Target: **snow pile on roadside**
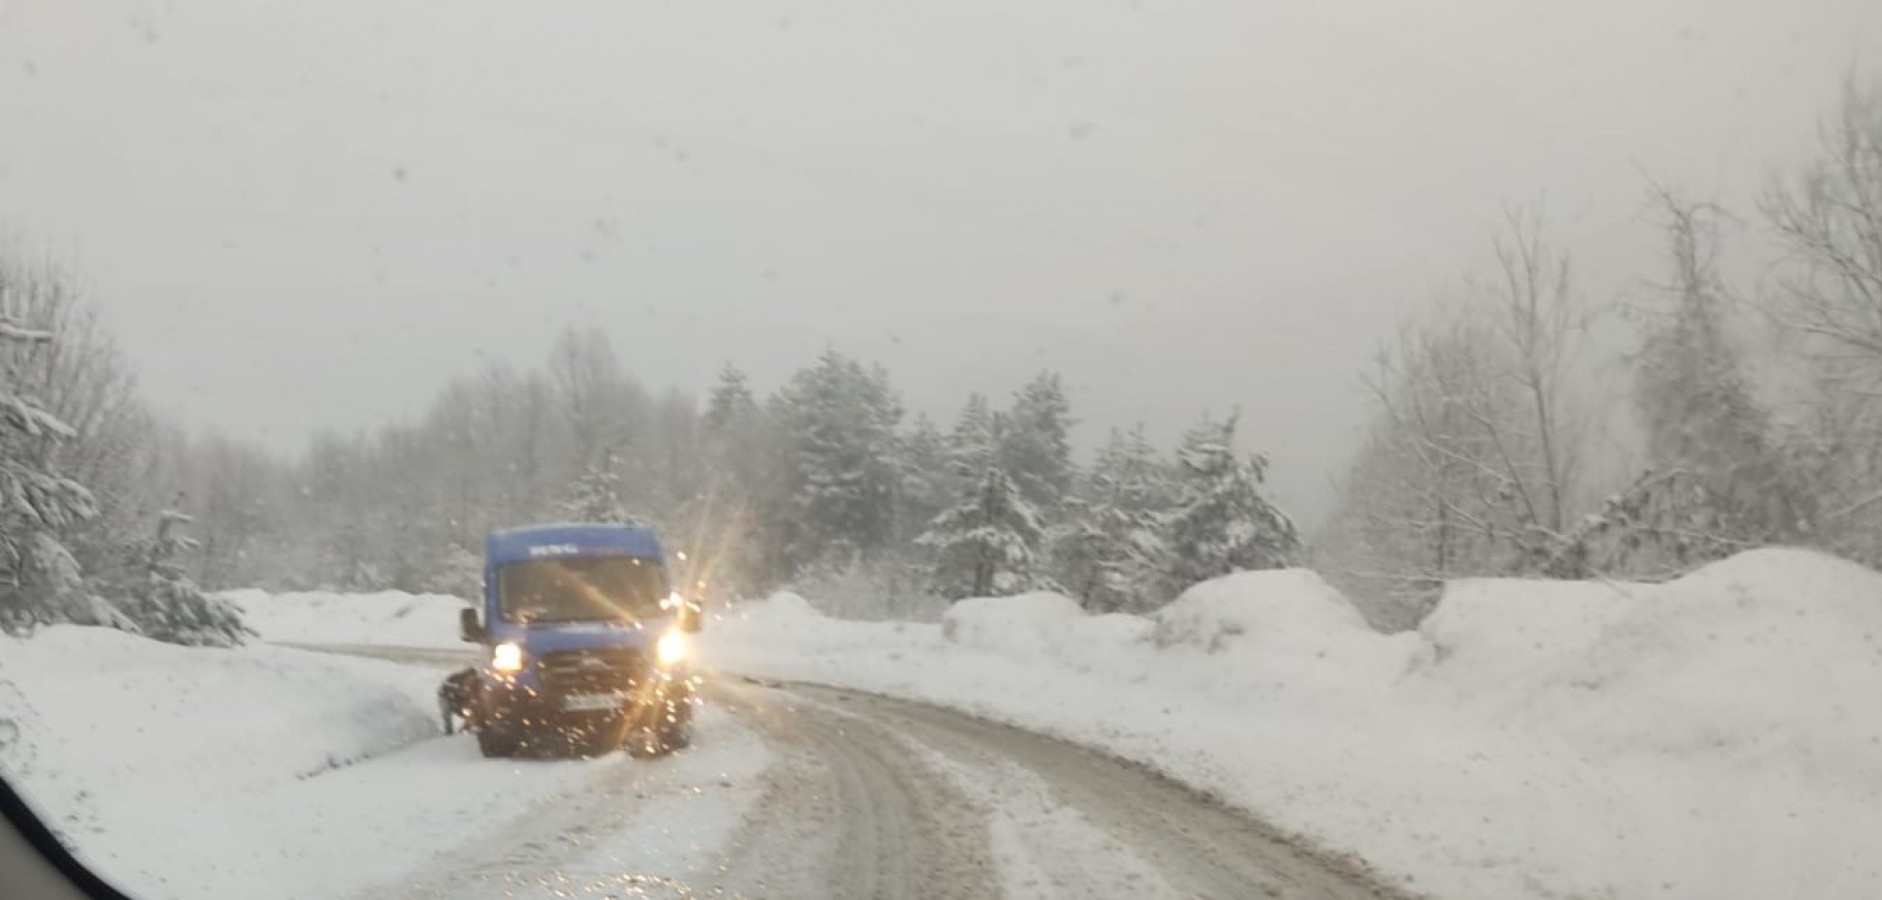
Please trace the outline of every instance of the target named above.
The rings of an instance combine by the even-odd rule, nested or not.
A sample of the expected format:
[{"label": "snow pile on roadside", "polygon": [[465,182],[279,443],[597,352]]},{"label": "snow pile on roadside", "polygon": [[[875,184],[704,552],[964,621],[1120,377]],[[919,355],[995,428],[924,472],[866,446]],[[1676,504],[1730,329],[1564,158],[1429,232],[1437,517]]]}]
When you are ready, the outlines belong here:
[{"label": "snow pile on roadside", "polygon": [[1039,592],[1008,597],[967,599],[954,604],[943,614],[941,635],[948,640],[965,646],[1006,653],[1029,654],[1048,642],[1058,643],[1077,622],[1086,616],[1075,601],[1058,594]]},{"label": "snow pile on roadside", "polygon": [[326,645],[365,645],[460,649],[458,612],[468,605],[461,598],[445,595],[416,595],[395,591],[366,594],[341,594],[318,592],[272,594],[257,590],[236,590],[220,594],[243,610],[245,622],[266,641]]},{"label": "snow pile on roadside", "polygon": [[1308,571],[1245,573],[1198,586],[1154,617],[1086,616],[1052,596],[963,601],[937,626],[842,622],[822,618],[798,597],[752,605],[702,634],[707,664],[748,674],[814,680],[937,702],[1107,748],[1217,793],[1329,848],[1354,852],[1410,888],[1439,896],[1882,897],[1882,805],[1882,617],[1882,575],[1814,553],[1772,550],[1744,554],[1664,586],[1476,579],[1454,585],[1420,632],[1388,636],[1371,632],[1346,600]]},{"label": "snow pile on roadside", "polygon": [[[0,637],[0,718],[18,717],[17,730],[0,751],[5,774],[101,873],[145,895],[178,874],[179,865],[198,870],[223,865],[213,844],[181,849],[171,837],[177,830],[261,789],[318,775],[437,733],[433,698],[437,674],[384,663],[260,646],[231,649],[188,648],[164,644],[109,629],[61,626],[44,629],[27,640]],[[245,827],[238,817],[222,824],[236,834]],[[188,893],[186,885],[172,882],[171,889]]]},{"label": "snow pile on roadside", "polygon": [[[61,626],[22,640],[0,636],[0,770],[97,873],[138,898],[321,898],[424,893],[456,897],[488,886],[474,868],[501,851],[519,867],[553,867],[566,878],[591,880],[593,891],[632,889],[623,873],[689,876],[715,864],[717,848],[738,824],[770,757],[761,741],[716,707],[702,711],[699,749],[652,763],[617,754],[590,760],[486,760],[469,735],[440,738],[434,694],[443,670],[263,645],[229,649],[181,648],[106,629]],[[585,814],[588,832],[541,824],[545,809]],[[635,797],[625,813],[607,798]]]},{"label": "snow pile on roadside", "polygon": [[[1579,602],[1530,603],[1518,584],[1475,585],[1448,598],[1423,629],[1447,661],[1428,675],[1449,695],[1481,717],[1522,723],[1604,753],[1647,753],[1725,765],[1755,773],[1788,767],[1848,784],[1866,780],[1872,791],[1882,785],[1882,707],[1874,699],[1882,677],[1882,576],[1845,561],[1792,551],[1758,551],[1737,556],[1665,586],[1632,586],[1623,593],[1591,591]],[[1514,641],[1496,635],[1498,625],[1521,636]]]},{"label": "snow pile on roadside", "polygon": [[1195,676],[1183,684],[1185,689],[1244,697],[1312,692],[1330,698],[1384,691],[1409,668],[1428,659],[1428,649],[1413,635],[1384,636],[1372,630],[1355,607],[1315,573],[1299,569],[1241,573],[1199,584],[1153,615],[1155,641],[1163,651],[1154,665],[1178,678]]}]

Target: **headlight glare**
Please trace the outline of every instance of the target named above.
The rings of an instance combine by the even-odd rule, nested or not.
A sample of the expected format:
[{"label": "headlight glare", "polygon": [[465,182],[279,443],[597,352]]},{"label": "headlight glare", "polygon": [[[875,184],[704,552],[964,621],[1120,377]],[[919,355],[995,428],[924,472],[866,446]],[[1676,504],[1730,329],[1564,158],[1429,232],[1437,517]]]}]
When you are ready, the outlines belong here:
[{"label": "headlight glare", "polygon": [[494,646],[490,665],[498,672],[516,672],[522,670],[524,660],[522,648],[514,643],[504,643]]},{"label": "headlight glare", "polygon": [[689,651],[688,643],[685,635],[675,629],[664,634],[658,641],[656,645],[656,656],[658,663],[662,666],[671,666],[685,659]]}]

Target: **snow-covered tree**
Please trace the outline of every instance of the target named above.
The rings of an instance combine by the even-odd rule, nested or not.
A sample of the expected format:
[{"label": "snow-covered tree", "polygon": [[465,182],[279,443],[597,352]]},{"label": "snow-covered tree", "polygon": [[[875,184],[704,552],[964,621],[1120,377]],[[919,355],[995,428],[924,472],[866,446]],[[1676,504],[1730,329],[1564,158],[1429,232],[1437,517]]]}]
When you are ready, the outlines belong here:
[{"label": "snow-covered tree", "polygon": [[897,501],[898,539],[909,540],[925,531],[927,523],[953,500],[957,491],[948,442],[926,414],[921,414],[902,438],[898,460],[900,467]]},{"label": "snow-covered tree", "polygon": [[1851,79],[1844,84],[1838,108],[1820,129],[1817,153],[1784,177],[1772,182],[1760,210],[1777,245],[1778,266],[1755,300],[1785,340],[1804,379],[1793,404],[1773,410],[1793,414],[1778,421],[1789,432],[1788,455],[1802,473],[1816,514],[1813,540],[1840,554],[1872,566],[1882,566],[1882,314],[1882,141],[1882,79],[1863,84]]},{"label": "snow-covered tree", "polygon": [[571,457],[575,470],[583,473],[599,463],[609,450],[625,447],[644,422],[650,403],[642,387],[623,371],[611,340],[603,330],[594,327],[566,329],[558,338],[550,356],[549,369],[553,395],[569,429]]},{"label": "snow-covered tree", "polygon": [[617,458],[610,452],[604,452],[599,460],[588,468],[569,488],[561,509],[563,516],[571,521],[595,523],[632,523],[640,520],[630,514],[623,501]]},{"label": "snow-covered tree", "polygon": [[1671,280],[1665,285],[1665,302],[1647,311],[1645,338],[1637,363],[1635,402],[1646,438],[1650,476],[1644,476],[1612,510],[1627,514],[1631,528],[1654,538],[1650,541],[1632,540],[1624,557],[1592,561],[1598,571],[1656,575],[1724,556],[1750,546],[1797,537],[1812,516],[1774,442],[1768,414],[1751,393],[1741,353],[1727,335],[1726,289],[1717,276],[1715,210],[1660,191],[1657,196],[1669,241]]},{"label": "snow-covered tree", "polygon": [[1576,289],[1568,256],[1545,240],[1542,216],[1534,209],[1516,208],[1490,244],[1496,265],[1489,276],[1468,278],[1461,296],[1446,298],[1404,323],[1395,339],[1382,347],[1364,383],[1374,402],[1374,416],[1344,476],[1335,505],[1314,541],[1317,566],[1382,628],[1410,627],[1427,610],[1448,578],[1534,572],[1536,548],[1552,545],[1586,507],[1591,420],[1582,384],[1589,380],[1580,343],[1589,315]]},{"label": "snow-covered tree", "polygon": [[1852,80],[1844,85],[1837,115],[1822,127],[1819,153],[1790,177],[1773,182],[1762,205],[1763,217],[1776,233],[1782,261],[1764,305],[1778,325],[1802,341],[1801,353],[1842,391],[1867,391],[1872,398],[1882,375],[1882,279],[1882,109],[1882,80],[1863,86]]},{"label": "snow-covered tree", "polygon": [[1101,612],[1144,612],[1157,601],[1158,581],[1168,550],[1163,541],[1161,514],[1169,499],[1168,471],[1139,425],[1127,433],[1113,429],[1091,470],[1087,492],[1072,507],[1069,521],[1053,544],[1055,569],[1059,583],[1091,610]]},{"label": "snow-covered tree", "polygon": [[480,555],[460,545],[452,544],[445,551],[434,567],[433,581],[426,587],[427,592],[451,595],[473,602],[481,599],[483,584],[483,561]]},{"label": "snow-covered tree", "polygon": [[721,369],[718,382],[711,391],[701,425],[708,435],[724,434],[736,430],[740,425],[749,421],[759,413],[759,407],[749,385],[748,375],[736,367],[728,364]]},{"label": "snow-covered tree", "polygon": [[[962,443],[956,446],[961,492],[957,503],[937,514],[915,543],[929,549],[934,559],[934,590],[948,599],[1016,593],[1039,586],[1039,554],[1046,534],[1038,513],[1003,467],[997,450],[1006,425],[1003,415],[991,414],[977,448]],[[957,428],[956,436],[968,441],[978,427],[978,410],[972,403],[963,418],[966,428]]]},{"label": "snow-covered tree", "polygon": [[185,573],[178,561],[181,556],[197,549],[197,542],[181,533],[191,518],[177,511],[162,512],[154,535],[141,549],[142,570],[139,577],[117,586],[121,608],[144,635],[165,642],[197,646],[235,646],[255,634],[242,623],[239,610],[225,599],[205,594]]},{"label": "snow-covered tree", "polygon": [[694,544],[694,583],[704,580],[708,595],[741,596],[757,595],[777,583],[783,572],[783,522],[789,484],[786,455],[773,422],[754,397],[745,373],[727,364],[711,392],[699,427],[706,471],[701,496],[689,507],[687,519]]},{"label": "snow-covered tree", "polygon": [[1059,375],[1049,371],[1042,373],[1016,393],[999,448],[1000,462],[1031,504],[1050,516],[1069,498],[1075,477],[1069,433],[1075,423]]},{"label": "snow-covered tree", "polygon": [[1095,611],[1146,611],[1159,599],[1157,581],[1168,552],[1162,537],[1162,513],[1170,501],[1169,471],[1139,425],[1126,433],[1113,429],[1089,474],[1087,489],[1070,507],[1070,519],[1054,542],[1055,569],[1059,583]]},{"label": "snow-covered tree", "polygon": [[993,444],[993,414],[986,395],[975,392],[968,395],[961,413],[947,436],[946,445],[952,467],[957,471],[963,466],[978,464]]},{"label": "snow-covered tree", "polygon": [[1168,550],[1166,574],[1172,594],[1194,583],[1239,571],[1278,568],[1292,564],[1301,549],[1293,523],[1261,495],[1267,461],[1263,456],[1241,457],[1233,447],[1238,415],[1219,422],[1205,419],[1186,433],[1177,453],[1175,506],[1164,521],[1164,540]]},{"label": "snow-covered tree", "polygon": [[814,562],[830,563],[871,557],[890,543],[894,527],[894,502],[898,472],[896,426],[903,412],[885,370],[878,366],[869,368],[834,351],[828,351],[812,366],[796,374],[774,400],[775,418],[788,448],[790,496],[787,518],[786,564],[793,573]]},{"label": "snow-covered tree", "polygon": [[[0,361],[5,363],[0,372],[0,624],[10,631],[22,631],[44,621],[65,621],[67,600],[84,589],[71,554],[58,541],[55,530],[94,514],[91,492],[57,472],[49,460],[52,445],[75,436],[75,432],[24,391],[24,359],[35,347],[53,342],[51,332],[29,328],[8,314],[8,297],[0,295]],[[0,283],[0,291],[12,285]]]},{"label": "snow-covered tree", "polygon": [[0,628],[19,633],[39,624],[62,622],[126,625],[116,611],[87,591],[78,563],[60,540],[61,531],[97,514],[93,495],[81,485],[59,473],[54,454],[60,443],[77,437],[75,429],[52,414],[27,390],[24,375],[35,352],[53,341],[52,333],[31,328],[8,313],[14,306],[8,272],[0,270]]},{"label": "snow-covered tree", "polygon": [[1499,451],[1514,444],[1505,438],[1522,418],[1524,405],[1498,361],[1497,345],[1484,321],[1469,308],[1440,308],[1403,327],[1396,343],[1380,352],[1376,371],[1365,380],[1376,404],[1374,418],[1343,478],[1335,506],[1316,540],[1316,557],[1330,577],[1376,623],[1389,628],[1411,627],[1425,613],[1445,580],[1462,575],[1493,575],[1516,570],[1520,561],[1519,538],[1529,532],[1528,505],[1513,484],[1530,467]]}]

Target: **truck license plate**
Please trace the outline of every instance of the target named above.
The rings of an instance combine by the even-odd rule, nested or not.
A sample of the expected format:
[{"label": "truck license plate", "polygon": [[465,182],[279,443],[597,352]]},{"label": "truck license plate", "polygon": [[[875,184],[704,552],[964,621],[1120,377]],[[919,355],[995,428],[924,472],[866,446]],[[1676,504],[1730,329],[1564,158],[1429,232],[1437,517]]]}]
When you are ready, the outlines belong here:
[{"label": "truck license plate", "polygon": [[590,711],[619,709],[624,703],[626,695],[619,693],[608,693],[606,694],[579,694],[566,696],[563,701],[563,710],[568,711]]}]

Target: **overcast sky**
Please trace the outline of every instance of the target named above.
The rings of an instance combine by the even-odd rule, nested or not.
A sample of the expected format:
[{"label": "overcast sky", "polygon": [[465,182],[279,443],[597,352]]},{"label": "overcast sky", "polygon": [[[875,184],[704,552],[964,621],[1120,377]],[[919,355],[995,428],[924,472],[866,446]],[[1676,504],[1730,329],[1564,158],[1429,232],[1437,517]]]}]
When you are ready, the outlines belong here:
[{"label": "overcast sky", "polygon": [[1697,193],[1739,199],[1806,148],[1848,68],[1875,74],[1882,51],[1882,4],[1871,0],[1498,0],[846,0],[839,2],[596,0],[0,0],[0,225],[15,243],[68,264],[102,308],[156,403],[192,422],[292,450],[317,428],[365,426],[417,412],[445,379],[494,358],[530,365],[569,323],[601,324],[648,386],[699,390],[730,360],[770,388],[827,346],[889,365],[910,406],[947,422],[970,389],[1003,396],[1043,366],[1065,373],[1088,444],[1110,425],[1143,420],[1167,443],[1202,410],[1243,409],[1245,447],[1272,453],[1277,493],[1312,521],[1365,418],[1356,375],[1396,320],[1479,264],[1503,204],[1546,196],[1556,236],[1578,256],[1586,289],[1603,296],[1650,272],[1653,246],[1639,215],[1643,172]]}]

